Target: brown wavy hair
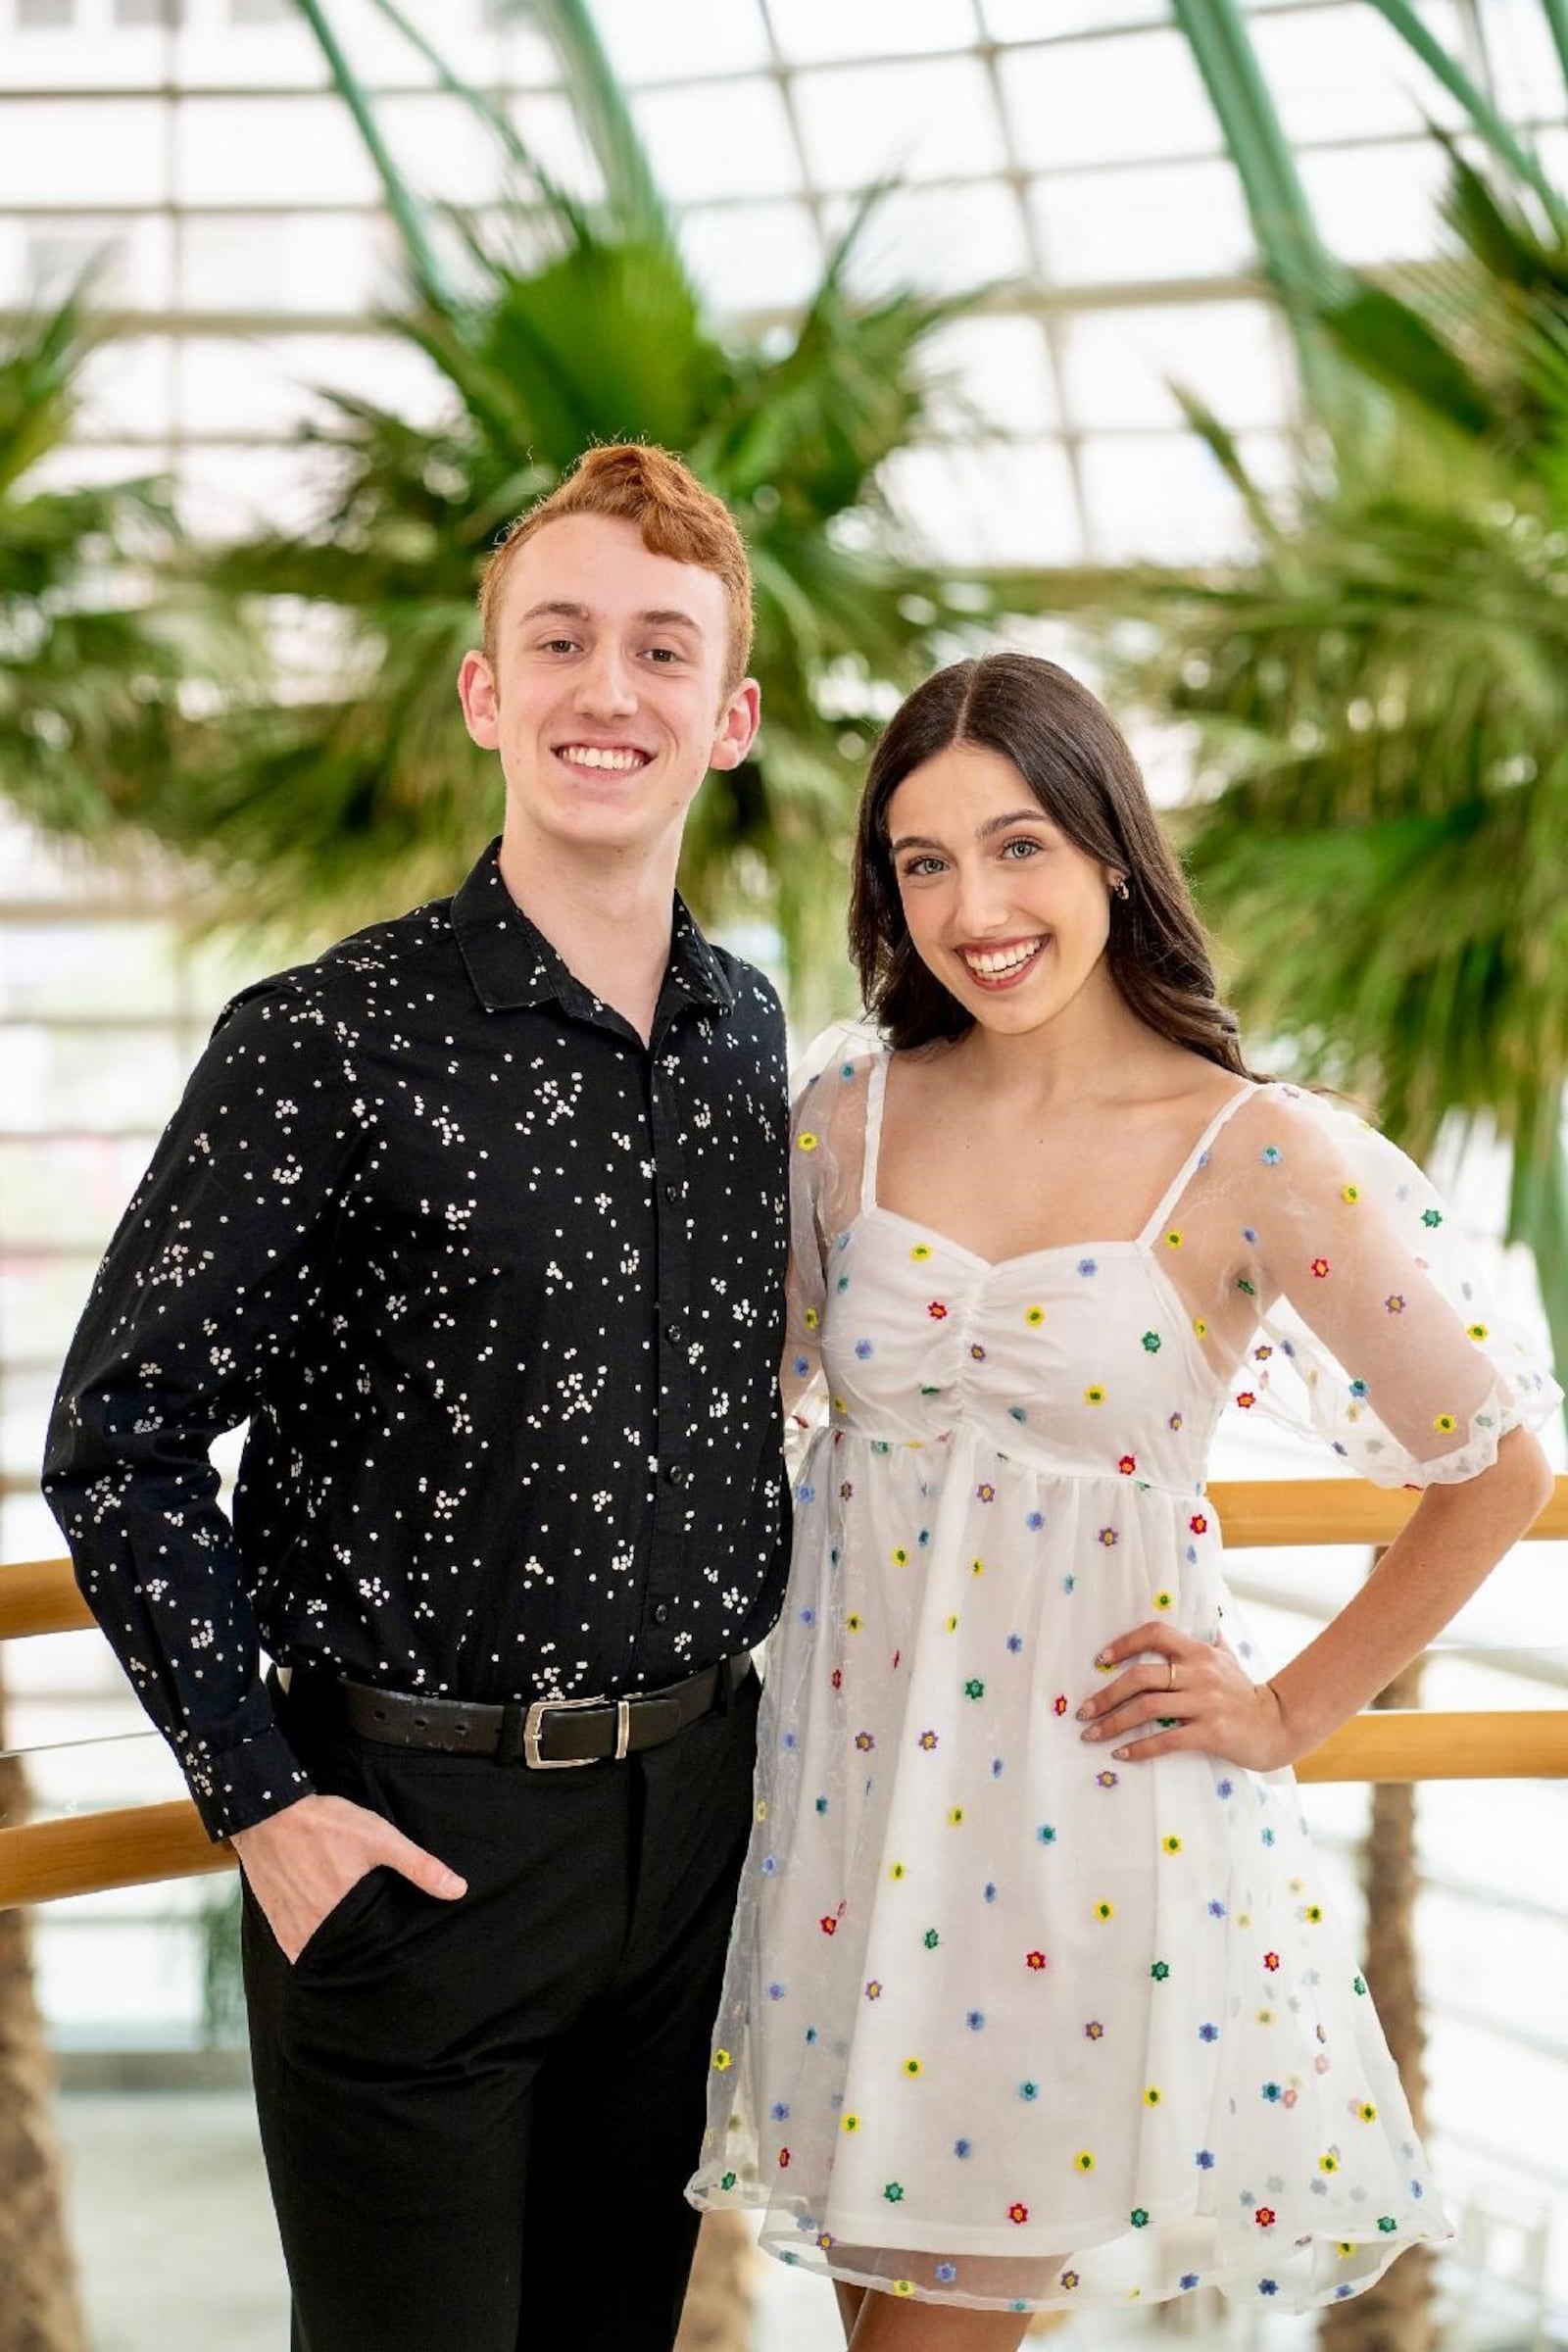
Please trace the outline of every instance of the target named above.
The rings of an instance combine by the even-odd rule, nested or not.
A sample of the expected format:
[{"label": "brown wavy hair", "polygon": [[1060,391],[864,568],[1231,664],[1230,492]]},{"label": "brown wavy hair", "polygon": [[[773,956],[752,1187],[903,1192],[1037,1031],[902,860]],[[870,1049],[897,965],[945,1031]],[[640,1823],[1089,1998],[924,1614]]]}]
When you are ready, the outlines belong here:
[{"label": "brown wavy hair", "polygon": [[911,693],[894,715],[873,751],[859,808],[849,926],[850,945],[867,1010],[896,1051],[960,1038],[974,1019],[921,961],[905,921],[890,846],[888,808],[896,789],[911,771],[956,745],[989,750],[1010,761],[1052,822],[1086,856],[1125,875],[1129,897],[1112,896],[1106,953],[1109,970],[1130,1009],[1154,1033],[1243,1077],[1252,1076],[1241,1054],[1237,1018],[1218,999],[1209,949],[1179,863],[1161,832],[1137,763],[1105,707],[1066,671],[1043,659],[1005,651],[945,666]]}]

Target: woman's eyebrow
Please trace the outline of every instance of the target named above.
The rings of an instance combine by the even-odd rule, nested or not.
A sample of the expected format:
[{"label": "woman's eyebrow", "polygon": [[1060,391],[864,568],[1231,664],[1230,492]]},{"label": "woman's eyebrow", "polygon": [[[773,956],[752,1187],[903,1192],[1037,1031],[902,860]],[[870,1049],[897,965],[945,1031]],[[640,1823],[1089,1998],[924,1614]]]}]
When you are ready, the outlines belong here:
[{"label": "woman's eyebrow", "polygon": [[[1004,813],[988,820],[977,829],[977,838],[985,840],[1021,823],[1049,824],[1051,820],[1040,808],[1032,808]],[[906,835],[890,843],[890,853],[895,856],[913,848],[945,852],[945,845],[929,837]]]}]

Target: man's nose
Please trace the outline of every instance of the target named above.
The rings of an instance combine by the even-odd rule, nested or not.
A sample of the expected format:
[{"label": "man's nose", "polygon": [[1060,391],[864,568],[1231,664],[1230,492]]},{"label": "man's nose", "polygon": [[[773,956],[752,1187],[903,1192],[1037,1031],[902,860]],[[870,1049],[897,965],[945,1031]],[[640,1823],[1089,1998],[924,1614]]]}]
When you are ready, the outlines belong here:
[{"label": "man's nose", "polygon": [[586,712],[622,714],[636,709],[637,697],[634,671],[620,649],[610,645],[596,648],[578,673],[576,701],[578,708]]}]

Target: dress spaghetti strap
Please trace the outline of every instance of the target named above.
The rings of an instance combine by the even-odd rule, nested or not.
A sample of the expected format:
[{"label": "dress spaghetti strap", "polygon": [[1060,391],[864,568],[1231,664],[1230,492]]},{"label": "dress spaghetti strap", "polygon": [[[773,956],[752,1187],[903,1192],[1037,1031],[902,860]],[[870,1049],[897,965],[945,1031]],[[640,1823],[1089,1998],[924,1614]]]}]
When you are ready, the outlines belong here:
[{"label": "dress spaghetti strap", "polygon": [[1164,1227],[1195,1173],[1203,1161],[1217,1136],[1242,1104],[1261,1091],[1257,1083],[1245,1083],[1223,1103],[1205,1127],[1178,1170],[1138,1238],[1137,1247],[1147,1248]]}]

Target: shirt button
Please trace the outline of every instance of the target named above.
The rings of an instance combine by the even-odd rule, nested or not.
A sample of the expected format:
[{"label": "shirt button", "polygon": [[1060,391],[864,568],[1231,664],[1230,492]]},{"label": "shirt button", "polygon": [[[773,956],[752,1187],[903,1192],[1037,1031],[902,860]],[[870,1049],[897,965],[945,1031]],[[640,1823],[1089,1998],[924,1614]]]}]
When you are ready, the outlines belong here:
[{"label": "shirt button", "polygon": [[669,1605],[662,1601],[655,1605],[651,1613],[655,1624],[662,1626],[667,1622],[670,1614]]},{"label": "shirt button", "polygon": [[667,1483],[673,1487],[680,1488],[687,1482],[689,1474],[688,1465],[679,1461],[673,1461],[666,1465],[664,1475]]},{"label": "shirt button", "polygon": [[679,1348],[684,1339],[684,1328],[678,1318],[667,1322],[663,1329],[663,1337],[669,1346]]},{"label": "shirt button", "polygon": [[684,1189],[683,1185],[674,1181],[669,1181],[664,1184],[664,1196],[667,1202],[672,1205],[678,1203],[683,1197]]}]

